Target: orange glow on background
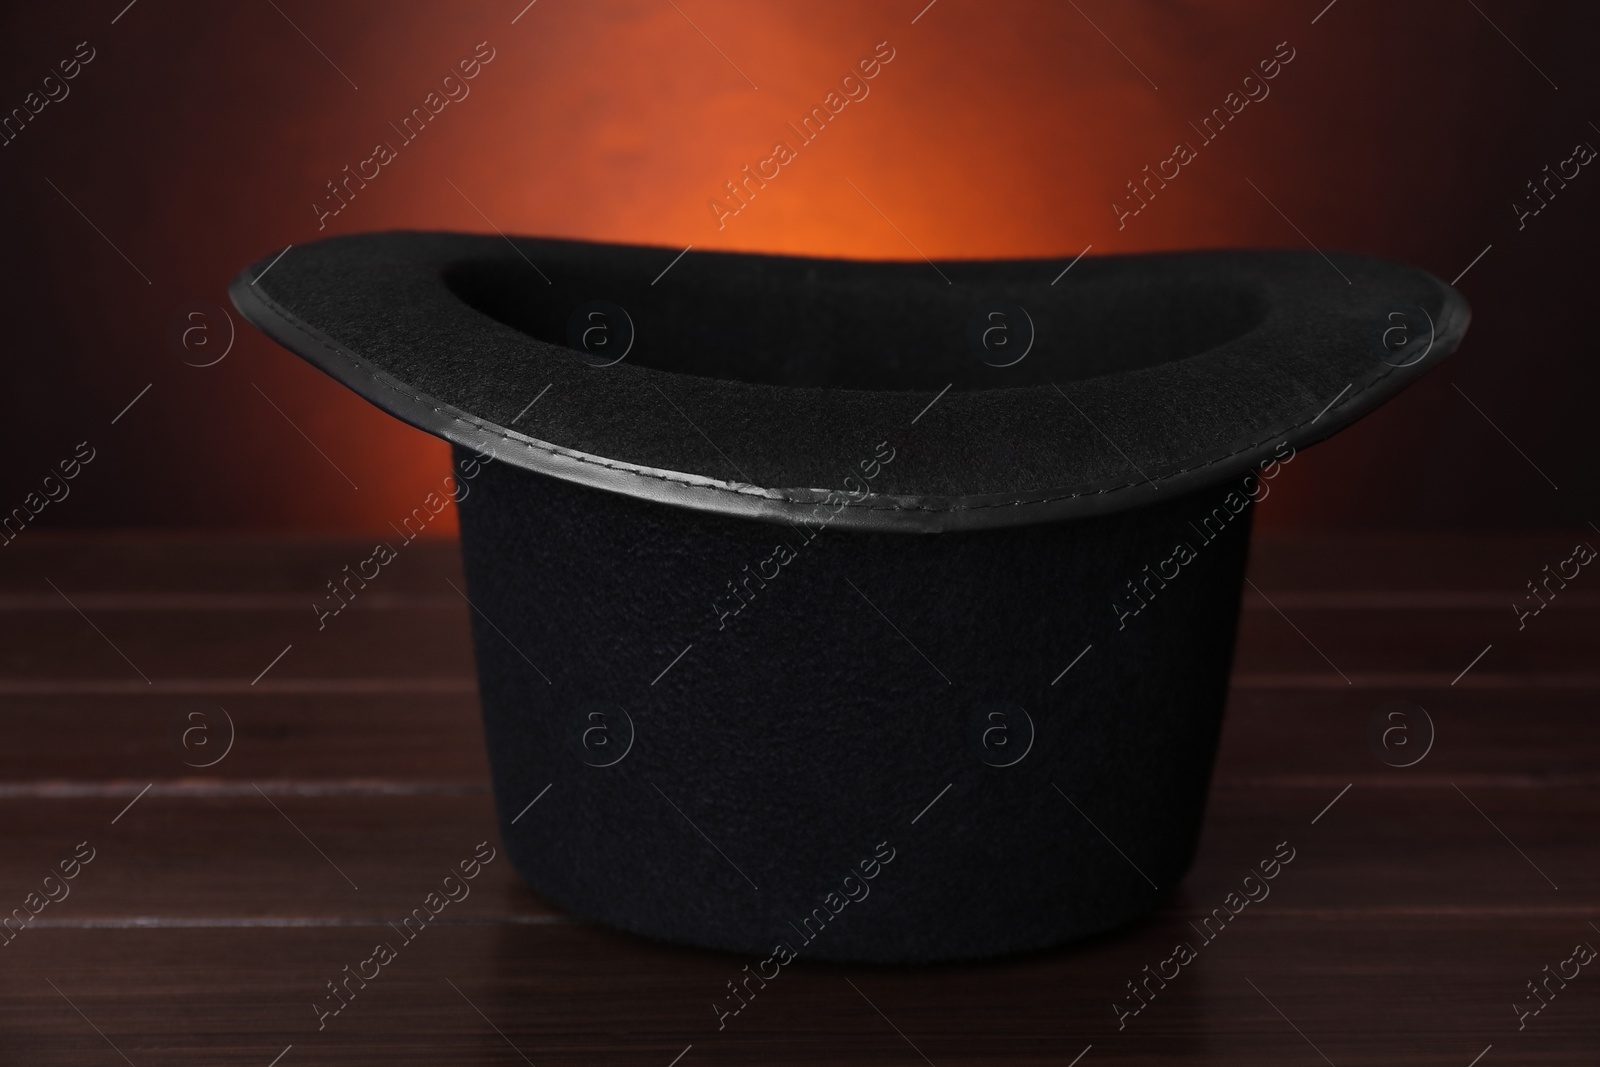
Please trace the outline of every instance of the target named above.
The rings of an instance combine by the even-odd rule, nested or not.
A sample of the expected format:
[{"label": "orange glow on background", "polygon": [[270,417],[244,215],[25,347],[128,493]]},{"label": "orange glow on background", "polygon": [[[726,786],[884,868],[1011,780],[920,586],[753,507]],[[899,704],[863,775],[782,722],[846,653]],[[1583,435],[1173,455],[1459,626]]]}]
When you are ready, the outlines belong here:
[{"label": "orange glow on background", "polygon": [[[907,3],[539,0],[512,23],[524,0],[467,4],[254,2],[189,9],[140,3],[113,25],[99,12],[48,10],[12,14],[3,57],[11,97],[86,37],[98,51],[72,88],[2,153],[15,277],[7,289],[18,406],[7,476],[21,486],[87,435],[106,457],[73,522],[375,532],[411,510],[447,473],[446,446],[383,415],[243,324],[232,354],[215,368],[184,367],[163,344],[169,316],[186,299],[226,305],[225,282],[250,260],[326,235],[403,227],[503,232],[655,244],[667,250],[752,250],[893,259],[1078,255],[1208,246],[1317,245],[1411,260],[1448,280],[1489,242],[1497,247],[1463,285],[1479,319],[1456,361],[1365,423],[1307,456],[1262,512],[1267,525],[1533,521],[1554,513],[1448,387],[1452,379],[1499,406],[1529,452],[1556,457],[1560,407],[1596,381],[1556,340],[1577,326],[1551,312],[1551,299],[1582,304],[1596,268],[1583,248],[1600,204],[1600,179],[1557,220],[1519,235],[1508,205],[1523,183],[1587,129],[1578,111],[1593,73],[1570,13],[1561,32],[1508,4],[1494,4],[1499,25],[1563,83],[1557,94],[1468,5],[1344,0],[1311,25],[1323,1],[936,3]],[[707,202],[771,147],[883,40],[895,55],[817,139],[720,229]],[[353,167],[482,40],[495,50],[463,100],[450,104],[319,232],[315,208],[345,165]],[[1295,56],[1212,144],[1190,129],[1283,43]],[[1121,230],[1111,204],[1180,140],[1198,144],[1198,158]],[[1511,396],[1530,371],[1568,374],[1540,409]],[[1506,514],[1483,518],[1472,503],[1483,477],[1508,484]],[[114,429],[106,421],[148,381],[153,391]],[[1524,353],[1531,316],[1547,331],[1537,353]]]}]

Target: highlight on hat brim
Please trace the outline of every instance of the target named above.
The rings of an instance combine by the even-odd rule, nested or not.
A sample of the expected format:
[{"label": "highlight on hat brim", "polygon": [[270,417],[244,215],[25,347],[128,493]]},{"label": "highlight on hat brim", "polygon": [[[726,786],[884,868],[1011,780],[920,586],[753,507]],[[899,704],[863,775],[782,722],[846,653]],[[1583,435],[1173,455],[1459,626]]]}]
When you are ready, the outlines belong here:
[{"label": "highlight on hat brim", "polygon": [[914,532],[992,528],[1103,514],[1236,479],[1334,433],[1375,408],[1456,348],[1470,318],[1462,295],[1423,270],[1362,256],[1292,251],[1217,251],[1085,257],[1081,260],[869,261],[690,251],[572,241],[425,232],[391,232],[331,238],[253,263],[229,287],[236,308],[266,333],[389,413],[431,434],[545,475],[666,504],[780,522],[811,521],[820,507],[837,527]]}]

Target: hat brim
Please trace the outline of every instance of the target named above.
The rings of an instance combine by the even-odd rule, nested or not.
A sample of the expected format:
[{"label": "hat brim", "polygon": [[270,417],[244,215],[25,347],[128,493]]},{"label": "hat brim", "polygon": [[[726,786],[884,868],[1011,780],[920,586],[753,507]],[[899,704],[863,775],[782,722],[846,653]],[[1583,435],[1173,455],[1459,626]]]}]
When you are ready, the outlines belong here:
[{"label": "hat brim", "polygon": [[[1337,432],[1395,394],[1456,348],[1470,318],[1462,295],[1425,271],[1363,256],[1287,251],[1218,251],[1051,260],[881,262],[693,251],[674,262],[675,249],[452,233],[396,232],[330,238],[251,265],[229,287],[235,307],[252,323],[377,406],[424,431],[541,474],[670,505],[781,522],[808,521],[824,500],[833,526],[913,532],[1002,527],[1102,514],[1221,484]],[[567,342],[574,313],[600,299],[625,310],[630,353],[606,367]],[[997,308],[1018,309],[1009,343],[1030,346],[1012,366],[993,366],[972,342],[976,322]]]}]

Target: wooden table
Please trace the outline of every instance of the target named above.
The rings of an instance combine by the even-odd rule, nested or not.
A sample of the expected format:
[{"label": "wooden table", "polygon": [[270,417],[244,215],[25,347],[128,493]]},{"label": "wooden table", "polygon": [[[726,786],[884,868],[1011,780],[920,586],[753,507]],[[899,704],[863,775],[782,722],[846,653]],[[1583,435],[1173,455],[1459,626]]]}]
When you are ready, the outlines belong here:
[{"label": "wooden table", "polygon": [[[41,1065],[586,1064],[700,1067],[706,1064],[1275,1064],[1593,1065],[1600,1061],[1600,963],[1557,985],[1578,943],[1600,946],[1599,577],[1584,572],[1521,629],[1510,605],[1582,536],[1257,538],[1227,723],[1198,862],[1163,910],[1129,929],[1082,946],[1002,962],[910,969],[796,963],[720,1032],[710,1004],[746,960],[648,942],[571,918],[524,888],[501,857],[320,1030],[314,1004],[413,908],[482,840],[497,846],[475,691],[455,545],[420,544],[321,633],[310,605],[328,579],[366,554],[362,542],[54,535],[32,530],[0,552],[0,914],[25,909],[0,951],[0,1063]],[[1279,841],[1297,850],[1263,901],[1250,905],[1120,1029],[1113,1002],[1134,1003],[1126,984],[1163,960]],[[1401,698],[1425,707],[1437,737],[1419,764],[1392,768],[1368,739],[1373,713]],[[1526,983],[1543,979],[1553,991],[1537,1015],[1517,1016],[1537,1004]],[[69,883],[45,877],[89,851]]]}]

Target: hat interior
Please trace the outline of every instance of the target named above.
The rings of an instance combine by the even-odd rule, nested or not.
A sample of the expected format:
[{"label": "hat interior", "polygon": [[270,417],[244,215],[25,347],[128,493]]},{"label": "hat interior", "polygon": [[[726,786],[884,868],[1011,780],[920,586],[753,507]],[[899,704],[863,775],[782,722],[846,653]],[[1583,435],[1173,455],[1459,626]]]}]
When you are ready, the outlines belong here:
[{"label": "hat interior", "polygon": [[[1264,294],[1243,278],[1153,277],[1145,281],[1091,276],[1054,286],[1046,279],[946,283],[924,265],[874,265],[870,274],[853,262],[776,260],[751,269],[710,273],[688,286],[649,282],[630,264],[583,263],[550,286],[520,261],[497,257],[454,262],[444,272],[444,282],[459,299],[482,314],[534,338],[567,349],[572,314],[591,300],[604,299],[624,309],[635,331],[628,362],[659,371],[762,385],[889,391],[968,390],[1041,385],[1157,366],[1189,358],[1246,334],[1264,320],[1269,304]],[[993,326],[988,345],[978,338]]]}]

